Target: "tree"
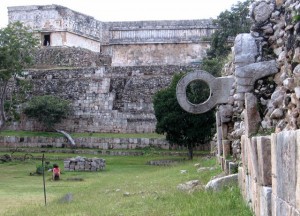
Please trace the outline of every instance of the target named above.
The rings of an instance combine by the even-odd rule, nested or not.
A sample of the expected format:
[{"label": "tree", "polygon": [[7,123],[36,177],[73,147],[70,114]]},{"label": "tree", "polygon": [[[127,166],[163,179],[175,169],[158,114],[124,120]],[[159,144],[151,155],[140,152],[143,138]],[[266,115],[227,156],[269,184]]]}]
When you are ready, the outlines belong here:
[{"label": "tree", "polygon": [[[160,134],[166,134],[166,139],[172,144],[182,145],[188,148],[189,154],[189,159],[193,159],[193,149],[194,147],[208,142],[212,136],[214,131],[215,116],[213,110],[197,115],[189,113],[183,110],[177,102],[176,93],[176,86],[179,80],[184,74],[175,74],[170,85],[170,86],[157,92],[154,96],[153,100],[155,115],[157,119],[156,132]],[[202,82],[192,83],[187,87],[187,96],[191,103],[198,103],[208,98],[209,88],[205,88]]]},{"label": "tree", "polygon": [[24,109],[24,114],[28,116],[29,118],[33,118],[44,125],[48,130],[54,130],[58,132],[63,134],[70,142],[73,146],[75,146],[75,142],[69,134],[64,131],[60,130],[58,130],[54,127],[55,125],[56,124],[61,122],[61,120],[67,118],[68,116],[71,112],[71,106],[69,101],[60,98],[55,96],[49,95],[45,95],[43,96],[37,96],[31,99],[27,105]]},{"label": "tree", "polygon": [[237,35],[241,33],[246,33],[250,31],[251,23],[249,16],[249,8],[250,4],[254,2],[254,0],[247,0],[243,2],[239,2],[231,7],[231,10],[226,10],[220,14],[214,22],[218,26],[218,30],[213,33],[211,40],[211,47],[207,54],[209,58],[213,58],[221,56],[227,56],[230,51],[230,45],[229,41]]},{"label": "tree", "polygon": [[71,113],[71,109],[70,102],[68,101],[55,96],[47,95],[43,95],[45,96],[37,96],[32,98],[24,109],[24,114],[28,116],[29,118],[33,118],[44,125],[48,130],[53,130],[63,134],[70,142],[73,146],[75,146],[75,142],[71,136],[66,132],[62,130],[59,130],[55,128],[55,124],[60,123],[62,119],[65,119]]},{"label": "tree", "polygon": [[43,95],[45,96],[37,96],[32,98],[24,109],[24,114],[31,118],[35,119],[44,125],[47,129],[54,130],[55,130],[54,125],[61,122],[61,120],[67,118],[71,110],[70,104],[69,101],[60,98],[55,96],[47,95]]},{"label": "tree", "polygon": [[37,45],[38,41],[35,37],[33,32],[30,32],[28,28],[23,26],[20,22],[16,22],[10,24],[5,28],[0,29],[0,130],[4,128],[7,118],[5,108],[5,101],[8,97],[8,86],[10,81],[15,81],[18,76],[22,76],[23,69],[27,67],[33,63],[33,52]]}]

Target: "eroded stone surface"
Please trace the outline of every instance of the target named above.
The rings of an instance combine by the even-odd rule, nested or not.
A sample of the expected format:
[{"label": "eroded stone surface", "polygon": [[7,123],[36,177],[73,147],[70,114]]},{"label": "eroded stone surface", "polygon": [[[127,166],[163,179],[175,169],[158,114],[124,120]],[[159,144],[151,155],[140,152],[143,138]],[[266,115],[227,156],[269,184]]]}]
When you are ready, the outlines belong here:
[{"label": "eroded stone surface", "polygon": [[227,186],[229,186],[236,185],[238,182],[238,174],[233,174],[223,177],[214,179],[208,182],[206,186],[205,187],[206,190],[220,191],[223,188]]},{"label": "eroded stone surface", "polygon": [[[192,73],[189,73],[185,76],[178,82],[176,90],[176,94],[178,102],[182,108],[188,112],[197,114],[201,113],[205,113],[213,108],[218,104],[225,103],[227,102],[230,95],[230,91],[232,87],[234,81],[233,77],[224,77],[216,78],[207,72],[198,70]],[[210,96],[205,102],[198,104],[193,104],[188,101],[186,94],[186,89],[189,83],[194,80],[201,80],[207,83],[210,89]]]}]

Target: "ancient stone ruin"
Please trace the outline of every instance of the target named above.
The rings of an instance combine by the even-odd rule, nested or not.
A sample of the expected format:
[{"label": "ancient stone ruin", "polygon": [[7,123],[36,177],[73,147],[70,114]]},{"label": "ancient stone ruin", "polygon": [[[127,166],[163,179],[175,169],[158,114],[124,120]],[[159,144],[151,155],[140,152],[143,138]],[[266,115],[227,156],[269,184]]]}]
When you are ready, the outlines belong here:
[{"label": "ancient stone ruin", "polygon": [[[261,0],[253,3],[250,16],[253,21],[253,25],[249,34],[241,34],[236,37],[233,49],[233,61],[224,68],[225,75],[234,76],[234,82],[227,98],[221,102],[211,97],[202,104],[194,105],[182,99],[183,106],[188,112],[201,113],[217,105],[216,122],[217,127],[216,154],[224,171],[230,173],[230,165],[238,164],[238,180],[244,198],[257,216],[275,216],[300,215],[300,144],[299,140],[300,130],[300,96],[299,92],[300,56],[300,21],[294,18],[300,13],[300,2],[296,0]],[[202,74],[195,72],[194,78],[206,81],[210,87],[213,94],[219,90]],[[178,87],[177,97],[180,98],[185,91],[183,87],[189,85],[184,77]],[[221,81],[224,86],[229,85],[225,81]]]},{"label": "ancient stone ruin", "polygon": [[[227,64],[224,69],[224,78],[215,78],[202,71],[199,64],[210,43],[204,39],[216,29],[209,20],[186,21],[117,22],[105,23],[63,7],[55,5],[26,7],[9,7],[9,21],[22,21],[39,32],[43,49],[36,54],[36,67],[27,70],[23,75],[32,82],[33,87],[29,95],[53,94],[72,101],[75,113],[59,126],[69,131],[86,132],[142,133],[154,131],[156,120],[153,112],[152,97],[155,92],[169,85],[171,79],[174,74],[181,71],[197,71],[182,80],[178,88],[179,102],[189,112],[202,113],[216,106],[217,137],[215,141],[218,160],[225,172],[230,174],[238,165],[238,177],[243,196],[257,216],[274,215],[281,216],[300,215],[300,99],[300,89],[299,85],[300,73],[300,21],[294,18],[300,13],[300,2],[296,0],[258,0],[253,3],[250,14],[253,24],[250,33],[238,35],[234,42],[232,62]],[[201,79],[207,83],[212,94],[204,104],[190,104],[185,97],[185,88],[192,79]],[[20,122],[10,125],[8,129],[39,130],[44,129],[35,122],[30,121],[23,115]],[[81,44],[80,48],[64,48]]]},{"label": "ancient stone ruin", "polygon": [[[216,29],[211,20],[151,21],[127,22],[103,22],[96,20],[92,17],[79,13],[58,5],[46,5],[44,6],[21,6],[8,8],[9,22],[20,21],[34,30],[40,39],[41,48],[35,55],[35,65],[24,72],[25,78],[31,82],[32,88],[28,93],[29,98],[33,96],[49,94],[70,100],[74,111],[72,115],[58,126],[69,132],[99,132],[122,133],[141,133],[154,132],[156,121],[153,108],[152,97],[157,91],[169,85],[172,77],[176,73],[198,69],[202,59],[206,54],[206,50],[210,47],[207,39]],[[41,125],[22,116],[20,121],[12,124],[6,129],[19,130],[44,130]]]},{"label": "ancient stone ruin", "polygon": [[64,161],[64,171],[100,171],[105,169],[106,163],[105,159],[97,158],[87,158],[79,156],[65,160]]}]

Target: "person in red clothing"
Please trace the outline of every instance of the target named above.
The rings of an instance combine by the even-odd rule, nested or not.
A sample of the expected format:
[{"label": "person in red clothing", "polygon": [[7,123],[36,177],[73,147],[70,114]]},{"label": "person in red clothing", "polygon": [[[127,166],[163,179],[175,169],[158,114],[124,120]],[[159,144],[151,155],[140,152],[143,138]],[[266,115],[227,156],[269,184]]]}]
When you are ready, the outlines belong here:
[{"label": "person in red clothing", "polygon": [[60,178],[60,173],[61,175],[60,170],[60,169],[58,165],[56,164],[54,164],[53,167],[52,171],[53,173],[53,180],[59,180]]}]

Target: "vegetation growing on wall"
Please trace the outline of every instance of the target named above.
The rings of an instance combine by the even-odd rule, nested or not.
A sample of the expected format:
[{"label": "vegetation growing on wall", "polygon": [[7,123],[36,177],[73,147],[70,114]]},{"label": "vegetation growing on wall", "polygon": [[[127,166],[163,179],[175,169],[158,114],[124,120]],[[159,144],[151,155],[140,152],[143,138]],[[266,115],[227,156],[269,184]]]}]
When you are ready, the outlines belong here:
[{"label": "vegetation growing on wall", "polygon": [[61,120],[67,117],[71,110],[70,105],[68,101],[54,96],[48,95],[44,95],[46,96],[39,96],[32,98],[32,99],[24,110],[24,112],[28,117],[33,118],[40,122],[41,123],[48,129],[54,129],[54,125],[61,122]]},{"label": "vegetation growing on wall", "polygon": [[243,2],[239,2],[231,7],[231,10],[226,10],[220,14],[214,22],[218,27],[219,29],[214,32],[211,38],[211,46],[207,53],[207,57],[203,59],[202,63],[202,67],[205,71],[210,72],[215,76],[221,76],[221,71],[225,62],[226,57],[230,52],[233,40],[235,36],[241,33],[247,33],[250,31],[251,23],[249,17],[249,7],[253,0],[247,0]]}]

